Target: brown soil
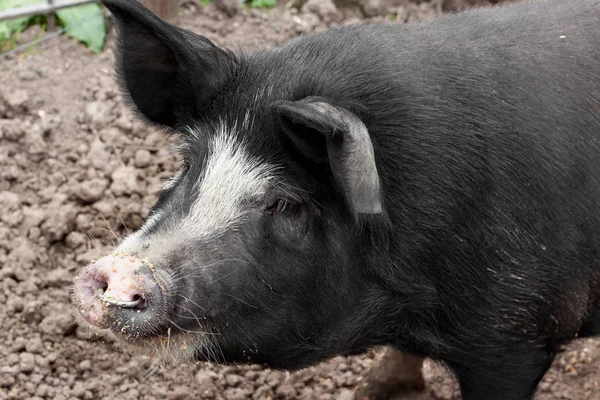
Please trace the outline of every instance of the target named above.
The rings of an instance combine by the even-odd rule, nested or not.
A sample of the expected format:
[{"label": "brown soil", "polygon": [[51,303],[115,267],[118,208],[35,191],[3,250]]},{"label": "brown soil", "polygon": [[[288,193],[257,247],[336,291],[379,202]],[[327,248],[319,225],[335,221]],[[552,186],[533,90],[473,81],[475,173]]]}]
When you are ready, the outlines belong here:
[{"label": "brown soil", "polygon": [[[75,271],[111,248],[119,236],[137,228],[153,203],[161,180],[174,172],[177,164],[164,138],[133,119],[120,100],[113,78],[111,50],[97,56],[65,36],[49,41],[27,53],[0,63],[0,274],[0,399],[186,399],[197,398],[242,399],[296,398],[305,399],[353,399],[353,390],[377,361],[376,352],[358,357],[339,358],[293,374],[248,367],[226,367],[203,363],[170,368],[156,363],[151,357],[131,356],[116,344],[96,338],[75,322],[68,297]],[[396,23],[419,20],[475,4],[495,3],[471,0],[392,1],[380,8],[378,1],[364,1],[365,7],[330,8],[327,1],[311,1],[304,12],[282,6],[268,12],[242,11],[230,17],[212,4],[201,9],[196,1],[184,2],[183,13],[174,22],[226,46],[249,49],[276,44],[298,35],[325,28],[329,24],[357,22],[366,12],[372,22],[389,21],[391,15],[396,15]],[[536,399],[600,399],[600,340],[580,340],[566,348],[542,383]],[[455,381],[444,369],[426,360],[424,367],[426,389],[402,399],[459,399]]]}]

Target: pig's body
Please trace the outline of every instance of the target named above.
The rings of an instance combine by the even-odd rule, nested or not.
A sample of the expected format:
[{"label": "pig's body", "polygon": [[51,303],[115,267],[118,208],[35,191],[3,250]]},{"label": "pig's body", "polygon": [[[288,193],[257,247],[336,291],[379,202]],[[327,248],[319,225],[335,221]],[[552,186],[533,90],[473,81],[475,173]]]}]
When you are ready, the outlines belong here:
[{"label": "pig's body", "polygon": [[[205,39],[164,24],[134,3],[106,0],[121,30],[119,69],[126,93],[140,114],[152,122],[172,128],[183,136],[185,167],[163,192],[145,227],[121,243],[119,250],[146,259],[168,279],[156,278],[171,306],[145,326],[120,333],[126,339],[154,340],[176,332],[172,350],[197,359],[213,355],[221,362],[253,362],[286,369],[300,368],[338,354],[358,353],[376,345],[387,345],[446,362],[458,376],[464,399],[530,399],[559,346],[578,335],[600,334],[600,0],[548,1],[471,12],[414,25],[345,27],[303,38],[277,49],[238,57],[217,49]],[[89,287],[111,289],[110,273],[98,284],[98,267],[91,266],[80,275],[74,298],[79,306],[91,302]],[[115,303],[106,305],[106,322],[97,324],[98,303],[93,310],[96,325],[107,328],[115,318]],[[126,307],[117,312],[145,312]],[[140,291],[135,299],[153,297]]]}]

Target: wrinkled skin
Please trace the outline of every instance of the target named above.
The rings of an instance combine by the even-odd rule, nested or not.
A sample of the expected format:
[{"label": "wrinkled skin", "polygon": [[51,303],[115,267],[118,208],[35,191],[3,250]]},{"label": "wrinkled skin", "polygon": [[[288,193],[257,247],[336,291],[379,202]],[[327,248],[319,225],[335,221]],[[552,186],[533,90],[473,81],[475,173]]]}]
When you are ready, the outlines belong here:
[{"label": "wrinkled skin", "polygon": [[[150,298],[136,312],[158,314],[131,334],[111,328],[121,339],[141,346],[168,341],[168,355],[189,359],[257,363],[284,369],[301,368],[339,354],[356,354],[378,345],[390,345],[411,354],[417,371],[422,355],[445,362],[457,375],[464,399],[530,399],[559,346],[579,335],[599,333],[600,175],[600,74],[600,0],[536,3],[466,13],[408,27],[384,26],[345,27],[298,40],[274,50],[239,56],[218,48],[206,39],[164,23],[134,1],[104,0],[115,18],[119,33],[117,70],[126,96],[141,118],[181,137],[184,167],[161,193],[144,226],[117,249],[145,261],[167,278],[154,277],[163,287],[159,313]],[[110,305],[97,306],[107,324],[135,309]],[[85,319],[83,304],[88,289],[76,289],[74,299]],[[91,287],[93,268],[79,278],[83,288]],[[99,288],[117,285],[108,272]]]}]

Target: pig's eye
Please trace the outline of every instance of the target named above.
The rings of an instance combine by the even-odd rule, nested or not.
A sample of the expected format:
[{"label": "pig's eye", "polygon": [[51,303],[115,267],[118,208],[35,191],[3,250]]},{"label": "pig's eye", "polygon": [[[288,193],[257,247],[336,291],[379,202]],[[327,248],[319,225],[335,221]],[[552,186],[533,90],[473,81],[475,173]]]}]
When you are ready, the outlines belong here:
[{"label": "pig's eye", "polygon": [[271,213],[275,213],[285,215],[294,215],[298,213],[300,209],[300,204],[296,202],[284,199],[277,199],[267,210]]},{"label": "pig's eye", "polygon": [[277,196],[267,203],[265,214],[269,217],[264,220],[266,221],[268,232],[281,243],[296,244],[304,239],[309,229],[308,218],[309,214],[305,204],[297,200],[288,198],[290,197],[284,195]]}]

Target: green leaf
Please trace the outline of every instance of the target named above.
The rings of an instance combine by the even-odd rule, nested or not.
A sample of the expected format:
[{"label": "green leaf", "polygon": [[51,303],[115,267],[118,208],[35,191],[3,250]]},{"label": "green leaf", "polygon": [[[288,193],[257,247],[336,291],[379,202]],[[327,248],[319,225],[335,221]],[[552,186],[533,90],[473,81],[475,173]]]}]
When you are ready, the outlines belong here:
[{"label": "green leaf", "polygon": [[276,0],[252,0],[250,6],[250,7],[255,8],[271,8],[275,6],[276,6]]},{"label": "green leaf", "polygon": [[[0,21],[0,40],[8,40],[13,34],[21,32],[29,26],[31,21],[36,17],[33,16],[26,17],[22,17],[8,20]],[[38,3],[42,3],[46,0],[0,0],[0,11]]]},{"label": "green leaf", "polygon": [[66,34],[88,45],[89,48],[98,53],[102,51],[106,34],[104,19],[100,7],[96,2],[55,11],[56,15],[66,29]]}]

